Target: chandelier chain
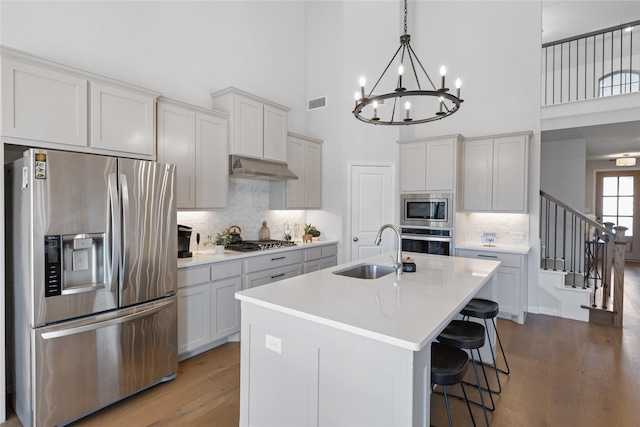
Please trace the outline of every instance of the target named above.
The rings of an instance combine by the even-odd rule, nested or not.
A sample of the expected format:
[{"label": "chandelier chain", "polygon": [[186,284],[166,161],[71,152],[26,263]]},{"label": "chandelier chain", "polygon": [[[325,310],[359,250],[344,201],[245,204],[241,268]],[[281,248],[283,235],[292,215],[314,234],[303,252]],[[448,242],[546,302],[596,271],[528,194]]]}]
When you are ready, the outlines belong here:
[{"label": "chandelier chain", "polygon": [[407,32],[407,0],[405,0],[404,3],[404,33],[406,36]]}]

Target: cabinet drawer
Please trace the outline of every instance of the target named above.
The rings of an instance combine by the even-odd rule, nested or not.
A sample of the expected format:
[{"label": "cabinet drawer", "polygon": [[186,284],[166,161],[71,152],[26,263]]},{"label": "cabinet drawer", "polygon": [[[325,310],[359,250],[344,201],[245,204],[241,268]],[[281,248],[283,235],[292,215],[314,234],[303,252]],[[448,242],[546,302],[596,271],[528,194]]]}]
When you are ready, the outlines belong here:
[{"label": "cabinet drawer", "polygon": [[242,274],[242,261],[234,261],[236,262],[220,263],[216,263],[211,266],[211,280],[217,280],[235,276],[238,276]]},{"label": "cabinet drawer", "polygon": [[201,267],[197,267],[180,269],[179,268],[177,273],[178,285],[179,288],[207,282],[211,281],[211,271],[210,266],[205,266]]},{"label": "cabinet drawer", "polygon": [[495,260],[501,261],[502,265],[501,266],[507,267],[511,267],[520,268],[522,256],[517,254],[505,253],[501,252],[485,251],[472,250],[462,249],[458,249],[457,253],[459,257],[474,258],[482,259]]},{"label": "cabinet drawer", "polygon": [[297,263],[301,263],[302,251],[298,250],[294,251],[274,253],[267,255],[253,257],[246,260],[246,273],[250,273],[258,271],[292,264]]},{"label": "cabinet drawer", "polygon": [[302,264],[296,264],[264,271],[260,271],[246,276],[245,289],[251,288],[282,280],[302,274]]},{"label": "cabinet drawer", "polygon": [[337,256],[337,245],[333,244],[335,245],[324,246],[320,249],[322,249],[322,258]]},{"label": "cabinet drawer", "polygon": [[318,248],[306,249],[304,251],[304,261],[310,261],[314,260],[319,259],[323,256],[322,253],[322,248],[320,247],[316,247]]}]

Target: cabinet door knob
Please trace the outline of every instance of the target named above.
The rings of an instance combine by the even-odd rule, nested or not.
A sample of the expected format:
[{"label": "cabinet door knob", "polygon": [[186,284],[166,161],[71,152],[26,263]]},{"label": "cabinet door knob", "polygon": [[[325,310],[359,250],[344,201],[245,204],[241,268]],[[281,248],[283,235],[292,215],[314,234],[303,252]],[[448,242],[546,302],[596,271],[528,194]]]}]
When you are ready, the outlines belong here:
[{"label": "cabinet door knob", "polygon": [[359,240],[358,237],[354,237],[353,240],[355,242],[357,242]]}]

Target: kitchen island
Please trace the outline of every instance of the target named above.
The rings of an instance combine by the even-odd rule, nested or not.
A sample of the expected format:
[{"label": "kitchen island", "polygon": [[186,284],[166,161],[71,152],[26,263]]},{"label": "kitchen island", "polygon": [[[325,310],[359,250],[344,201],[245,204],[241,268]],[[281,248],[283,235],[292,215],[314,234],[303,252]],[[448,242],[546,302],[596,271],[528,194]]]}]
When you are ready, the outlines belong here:
[{"label": "kitchen island", "polygon": [[430,374],[430,344],[448,323],[473,296],[492,298],[495,292],[495,274],[500,262],[413,253],[418,271],[398,276],[394,273],[375,279],[360,279],[333,274],[347,267],[365,262],[389,265],[388,253],[236,293],[242,305],[241,336],[241,384],[240,425],[344,425],[429,426]]}]

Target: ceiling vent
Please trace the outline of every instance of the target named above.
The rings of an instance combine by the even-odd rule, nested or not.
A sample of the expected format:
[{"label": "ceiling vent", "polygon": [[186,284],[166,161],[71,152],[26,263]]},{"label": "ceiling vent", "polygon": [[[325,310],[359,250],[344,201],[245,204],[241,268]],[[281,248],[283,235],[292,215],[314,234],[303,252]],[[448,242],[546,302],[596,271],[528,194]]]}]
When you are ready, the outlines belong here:
[{"label": "ceiling vent", "polygon": [[308,108],[307,106],[308,111],[320,108],[322,108],[326,107],[326,96],[308,100],[307,102]]}]

